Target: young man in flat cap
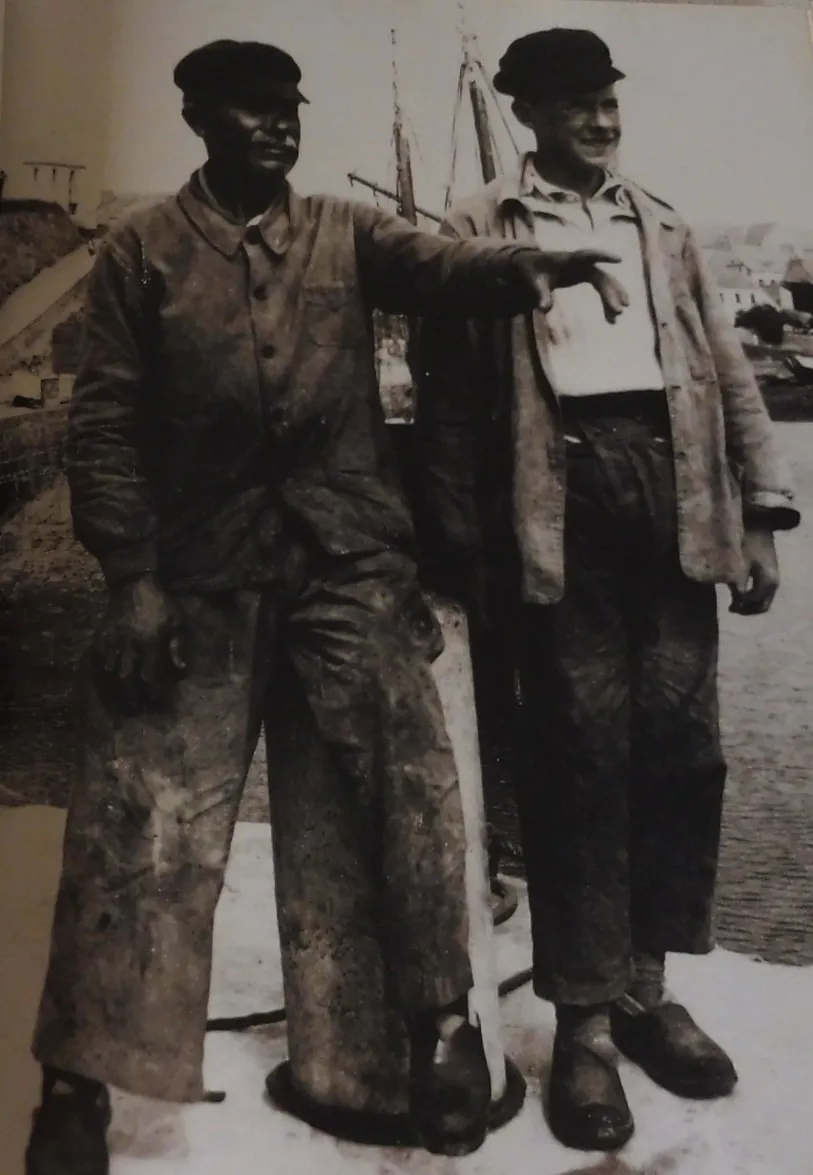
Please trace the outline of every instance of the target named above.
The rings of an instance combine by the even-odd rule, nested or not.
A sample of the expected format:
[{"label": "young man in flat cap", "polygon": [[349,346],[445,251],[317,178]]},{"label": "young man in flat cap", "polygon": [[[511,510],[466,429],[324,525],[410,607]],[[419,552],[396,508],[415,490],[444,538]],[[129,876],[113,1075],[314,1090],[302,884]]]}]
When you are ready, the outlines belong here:
[{"label": "young man in flat cap", "polygon": [[725,768],[720,746],[716,684],[718,638],[715,584],[729,584],[736,613],[762,613],[769,609],[779,582],[773,532],[797,524],[788,474],[752,371],[725,317],[692,232],[671,207],[619,176],[613,167],[621,133],[615,69],[605,43],[587,31],[554,29],[525,36],[507,48],[495,83],[537,142],[515,172],[451,211],[442,231],[455,240],[494,235],[551,248],[600,247],[622,258],[614,270],[626,293],[617,315],[577,288],[557,291],[549,314],[525,313],[508,322],[436,320],[424,326],[417,440],[432,506],[419,528],[432,560],[471,606],[476,690],[487,694],[479,663],[520,684],[519,800],[532,922],[535,991],[556,1005],[557,1024],[548,1103],[551,1127],[562,1142],[585,1149],[618,1148],[630,1137],[634,1125],[615,1065],[615,1045],[669,1091],[708,1098],[730,1093],[737,1077],[730,1059],[664,990],[665,952],[708,952]]},{"label": "young man in flat cap", "polygon": [[69,814],[51,957],[35,1042],[45,1084],[27,1155],[28,1175],[100,1175],[107,1170],[108,1083],[155,1098],[200,1100],[213,920],[243,785],[263,718],[271,724],[275,657],[288,658],[343,784],[354,792],[387,919],[381,942],[411,1040],[411,1109],[422,1139],[432,1150],[464,1154],[484,1138],[490,1093],[482,1041],[465,1017],[471,980],[464,881],[465,841],[455,767],[430,669],[441,638],[416,582],[410,517],[396,479],[374,373],[371,308],[418,315],[454,305],[461,313],[510,316],[546,301],[557,282],[592,281],[593,296],[613,299],[614,285],[593,267],[606,253],[544,255],[533,244],[477,246],[439,240],[377,210],[330,198],[299,198],[285,180],[300,152],[300,69],[286,53],[265,44],[217,42],[190,53],[175,69],[186,121],[205,144],[208,160],[177,195],[112,230],[99,253],[87,300],[85,353],[69,416],[68,467],[76,534],[101,564],[110,591],[109,610],[95,647],[83,764]]}]

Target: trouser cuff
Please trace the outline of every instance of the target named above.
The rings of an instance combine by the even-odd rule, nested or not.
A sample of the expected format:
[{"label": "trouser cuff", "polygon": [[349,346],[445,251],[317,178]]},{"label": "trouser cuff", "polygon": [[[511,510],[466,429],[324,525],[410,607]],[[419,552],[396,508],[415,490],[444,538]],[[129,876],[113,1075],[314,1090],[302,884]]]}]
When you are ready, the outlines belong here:
[{"label": "trouser cuff", "polygon": [[627,991],[632,979],[632,967],[631,965],[611,979],[595,983],[573,982],[557,977],[534,974],[533,987],[535,994],[540,998],[558,1005],[572,1005],[585,1006],[612,1003]]}]

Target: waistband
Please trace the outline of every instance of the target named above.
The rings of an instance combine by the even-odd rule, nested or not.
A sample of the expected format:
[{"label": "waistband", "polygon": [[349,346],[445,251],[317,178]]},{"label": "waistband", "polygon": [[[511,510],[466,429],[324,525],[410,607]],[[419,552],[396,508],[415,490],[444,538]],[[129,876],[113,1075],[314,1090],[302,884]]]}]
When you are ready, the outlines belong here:
[{"label": "waistband", "polygon": [[666,394],[663,390],[636,390],[584,396],[563,396],[558,399],[564,424],[611,418],[624,418],[669,427],[669,415]]}]

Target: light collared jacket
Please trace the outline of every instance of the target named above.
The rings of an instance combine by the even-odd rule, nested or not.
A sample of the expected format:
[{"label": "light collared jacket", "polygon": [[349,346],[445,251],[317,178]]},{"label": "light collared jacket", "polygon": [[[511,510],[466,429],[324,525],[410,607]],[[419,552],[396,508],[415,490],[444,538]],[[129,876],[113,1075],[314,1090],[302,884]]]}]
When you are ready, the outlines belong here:
[{"label": "light collared jacket", "polygon": [[526,246],[443,241],[375,208],[329,197],[300,197],[292,190],[253,227],[234,224],[209,199],[196,177],[177,194],[112,229],[99,251],[86,299],[84,352],[70,407],[67,458],[75,533],[100,563],[109,583],[149,573],[179,591],[220,591],[267,583],[278,573],[284,524],[306,529],[326,554],[340,557],[390,549],[412,550],[412,524],[389,445],[375,373],[372,308],[421,315],[454,306],[460,314],[516,314],[535,304],[536,291],[516,259]]},{"label": "light collared jacket", "polygon": [[[552,384],[541,312],[535,311],[506,322],[467,321],[448,315],[423,322],[421,334],[416,446],[421,458],[416,501],[424,504],[422,534],[432,559],[471,563],[481,551],[515,551],[525,600],[538,603],[556,602],[564,591],[565,444],[560,411]],[[778,530],[798,524],[789,469],[780,452],[766,406],[735,331],[726,320],[720,299],[691,230],[670,206],[624,180],[627,197],[637,215],[670,417],[674,455],[681,564],[687,576],[697,581],[733,583],[743,575],[743,525],[753,520]],[[524,166],[451,210],[440,231],[456,239],[487,237],[544,244],[544,228],[536,236],[531,214],[521,200]]]}]

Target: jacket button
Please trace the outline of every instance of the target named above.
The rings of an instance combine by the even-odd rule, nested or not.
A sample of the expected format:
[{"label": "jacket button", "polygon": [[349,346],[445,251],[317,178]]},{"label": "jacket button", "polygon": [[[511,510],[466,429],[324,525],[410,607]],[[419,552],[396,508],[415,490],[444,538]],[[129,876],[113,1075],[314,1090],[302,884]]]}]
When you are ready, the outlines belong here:
[{"label": "jacket button", "polygon": [[268,287],[262,284],[255,287],[253,291],[253,297],[259,301],[264,301],[268,296]]},{"label": "jacket button", "polygon": [[273,357],[276,353],[276,349],[273,344],[267,343],[262,346],[261,351],[261,355],[265,358],[269,359]]},{"label": "jacket button", "polygon": [[244,237],[245,243],[252,245],[260,244],[261,238],[260,228],[256,225],[252,225],[247,228]]}]

